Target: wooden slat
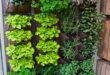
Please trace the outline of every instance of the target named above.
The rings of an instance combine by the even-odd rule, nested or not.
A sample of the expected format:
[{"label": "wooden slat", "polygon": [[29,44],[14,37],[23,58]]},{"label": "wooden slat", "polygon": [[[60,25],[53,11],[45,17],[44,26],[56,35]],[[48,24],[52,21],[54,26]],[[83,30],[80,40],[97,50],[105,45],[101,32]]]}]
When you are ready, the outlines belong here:
[{"label": "wooden slat", "polygon": [[97,62],[97,74],[95,75],[110,75],[110,62],[108,62],[104,60],[99,59]]},{"label": "wooden slat", "polygon": [[110,15],[110,0],[101,0],[101,12],[106,15]]},{"label": "wooden slat", "polygon": [[100,48],[98,52],[99,57],[100,57],[109,61],[110,61],[110,20],[105,20],[103,26],[103,31],[101,32],[101,36],[102,40],[101,38],[101,44]]}]

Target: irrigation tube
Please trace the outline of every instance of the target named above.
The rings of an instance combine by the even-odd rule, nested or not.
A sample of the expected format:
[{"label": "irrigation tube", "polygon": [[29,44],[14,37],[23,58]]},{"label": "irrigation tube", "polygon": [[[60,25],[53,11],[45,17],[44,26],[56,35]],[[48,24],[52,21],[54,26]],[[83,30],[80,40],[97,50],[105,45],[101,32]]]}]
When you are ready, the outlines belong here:
[{"label": "irrigation tube", "polygon": [[0,71],[1,72],[3,73],[0,73],[0,75],[7,75],[7,69],[6,60],[5,47],[5,43],[4,30],[4,26],[3,13],[2,2],[3,4],[2,0],[0,0],[0,29],[1,43],[1,55],[2,61],[1,59],[2,63],[2,71]]}]

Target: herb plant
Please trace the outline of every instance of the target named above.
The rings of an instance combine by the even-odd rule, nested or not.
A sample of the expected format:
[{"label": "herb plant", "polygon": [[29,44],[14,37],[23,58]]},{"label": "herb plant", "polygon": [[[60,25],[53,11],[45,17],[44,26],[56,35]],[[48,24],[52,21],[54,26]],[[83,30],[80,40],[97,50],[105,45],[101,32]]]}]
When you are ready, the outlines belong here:
[{"label": "herb plant", "polygon": [[77,75],[78,70],[80,66],[79,66],[77,61],[72,61],[71,63],[62,65],[61,66],[59,72],[60,70],[60,75]]},{"label": "herb plant", "polygon": [[42,40],[51,39],[55,37],[59,37],[60,29],[59,31],[55,25],[53,28],[51,28],[41,27],[37,28],[36,36],[37,34]]},{"label": "herb plant", "polygon": [[67,34],[72,34],[78,32],[78,30],[80,26],[80,21],[78,19],[79,17],[78,12],[79,14],[78,9],[79,8],[73,5],[69,5],[68,9],[67,9],[63,12],[61,12],[61,18],[63,22],[63,24],[61,26],[62,33],[63,32]]},{"label": "herb plant", "polygon": [[56,52],[57,54],[59,47],[60,49],[60,45],[56,44],[58,43],[54,41],[44,41],[40,40],[36,47],[44,52]]},{"label": "herb plant", "polygon": [[79,42],[76,40],[72,41],[64,41],[63,44],[62,49],[61,49],[63,52],[64,53],[63,56],[68,59],[72,59],[73,61],[74,57],[75,59],[76,53],[74,49],[74,46],[75,48],[78,44],[79,46]]},{"label": "herb plant", "polygon": [[59,66],[49,65],[47,66],[46,66],[38,68],[38,72],[39,71],[41,75],[56,75],[60,72],[58,72],[59,70]]},{"label": "herb plant", "polygon": [[6,18],[6,23],[10,26],[12,26],[12,28],[16,28],[20,29],[26,27],[27,26],[31,26],[30,20],[33,19],[29,16],[21,15],[23,16],[19,15],[8,15]]},{"label": "herb plant", "polygon": [[16,41],[18,43],[22,41],[26,41],[31,39],[32,35],[31,31],[27,30],[29,31],[22,30],[24,29],[14,29],[16,30],[8,31],[6,32],[6,36],[9,40],[14,41]]},{"label": "herb plant", "polygon": [[26,45],[16,45],[18,46],[11,45],[6,48],[6,52],[8,56],[9,56],[13,59],[18,59],[26,57],[32,58],[33,52],[34,54],[34,49],[32,48],[31,43],[27,43]]},{"label": "herb plant", "polygon": [[[93,59],[88,59],[84,61],[80,64],[81,69],[85,72],[88,72],[92,70],[93,66],[93,61],[94,63]],[[85,68],[85,66],[86,66],[86,67]]]},{"label": "herb plant", "polygon": [[56,18],[56,16],[52,14],[48,14],[40,13],[41,14],[36,14],[34,18],[34,20],[40,23],[41,23],[42,26],[46,27],[50,27],[57,23],[59,20],[60,19]]},{"label": "herb plant", "polygon": [[47,55],[39,54],[40,55],[36,57],[36,59],[39,65],[40,64],[43,66],[50,64],[57,65],[57,62],[59,58],[59,55],[56,53],[53,52],[49,53],[45,54]]}]

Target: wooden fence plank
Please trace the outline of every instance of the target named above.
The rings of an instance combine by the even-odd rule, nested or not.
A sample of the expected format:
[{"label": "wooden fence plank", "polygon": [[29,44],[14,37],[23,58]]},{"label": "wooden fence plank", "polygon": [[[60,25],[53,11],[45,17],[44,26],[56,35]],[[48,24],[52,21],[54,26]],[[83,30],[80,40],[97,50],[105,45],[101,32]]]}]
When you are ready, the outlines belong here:
[{"label": "wooden fence plank", "polygon": [[110,62],[107,62],[104,60],[99,59],[97,62],[97,74],[95,75],[110,75]]},{"label": "wooden fence plank", "polygon": [[101,45],[100,48],[98,52],[99,57],[100,57],[109,61],[110,61],[110,20],[105,20],[103,25],[103,29],[101,33],[101,39],[102,37],[101,41]]},{"label": "wooden fence plank", "polygon": [[101,12],[106,15],[110,15],[110,0],[101,0]]}]

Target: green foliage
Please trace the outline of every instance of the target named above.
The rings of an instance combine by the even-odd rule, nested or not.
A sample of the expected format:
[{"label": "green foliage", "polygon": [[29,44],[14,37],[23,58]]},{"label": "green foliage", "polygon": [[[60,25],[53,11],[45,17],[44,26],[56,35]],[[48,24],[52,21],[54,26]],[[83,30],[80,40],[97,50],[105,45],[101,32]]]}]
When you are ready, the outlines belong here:
[{"label": "green foliage", "polygon": [[10,2],[17,6],[18,5],[22,5],[30,0],[10,0]]},{"label": "green foliage", "polygon": [[88,59],[80,63],[80,67],[83,71],[79,74],[82,75],[95,75],[95,74],[93,70],[93,61],[94,63],[93,59]]},{"label": "green foliage", "polygon": [[42,12],[47,12],[56,11],[60,11],[62,9],[67,8],[69,3],[70,3],[70,0],[39,0],[39,2],[41,9]]},{"label": "green foliage", "polygon": [[37,30],[36,35],[40,36],[40,37],[42,40],[51,39],[55,37],[59,37],[60,29],[59,31],[55,25],[53,28],[49,28],[41,27],[37,28]]},{"label": "green foliage", "polygon": [[82,72],[78,75],[96,75],[93,70],[88,71],[90,72]]},{"label": "green foliage", "polygon": [[31,69],[34,68],[34,62],[32,58],[23,58],[19,59],[10,59],[9,62],[11,67],[13,71],[21,71],[23,69],[27,68]]},{"label": "green foliage", "polygon": [[80,31],[81,31],[87,34],[89,36],[87,37],[83,40],[83,45],[84,43],[85,47],[81,52],[83,55],[87,55],[88,56],[91,52],[92,54],[93,50],[97,50],[99,46],[100,40],[100,34],[99,34],[102,28],[102,21],[104,17],[102,14],[98,14],[95,10],[94,12],[94,8],[87,6],[89,7],[85,7],[84,11],[82,13],[82,20],[81,21],[82,25],[80,27]]},{"label": "green foliage", "polygon": [[13,27],[14,28],[18,28],[19,29],[23,28],[27,26],[31,26],[30,20],[33,19],[29,16],[21,15],[23,16],[19,15],[8,15],[6,18],[6,22],[8,25]]},{"label": "green foliage", "polygon": [[43,67],[44,66],[48,64],[58,65],[57,64],[57,62],[59,58],[59,55],[56,53],[52,52],[50,53],[46,53],[46,55],[40,54],[38,54],[40,55],[36,57],[36,59],[39,65],[40,63]]},{"label": "green foliage", "polygon": [[26,41],[31,39],[32,35],[31,31],[27,30],[29,31],[22,30],[24,29],[14,29],[16,30],[8,31],[6,32],[6,36],[9,40],[14,41],[16,41],[18,43],[22,41]]},{"label": "green foliage", "polygon": [[64,53],[63,56],[68,59],[74,59],[76,55],[76,53],[74,49],[74,47],[75,47],[80,44],[77,40],[72,40],[74,41],[64,41],[63,44],[62,49],[61,49],[63,52]]},{"label": "green foliage", "polygon": [[77,18],[79,16],[76,14],[80,13],[78,11],[78,7],[71,5],[67,8],[69,9],[64,10],[64,12],[61,12],[61,17],[63,20],[63,24],[61,25],[61,29],[64,33],[68,34],[72,34],[76,32],[78,32],[79,26],[80,28],[80,23]]},{"label": "green foliage", "polygon": [[39,71],[41,75],[59,75],[58,72],[58,68],[59,70],[58,66],[48,65],[40,68],[38,68],[38,72]]},{"label": "green foliage", "polygon": [[8,72],[8,75],[36,75],[36,73],[34,69],[31,70],[27,69],[22,69],[22,70],[18,72],[15,72],[11,71],[13,72]]},{"label": "green foliage", "polygon": [[38,5],[40,4],[36,3],[36,1],[32,1],[31,7],[34,8],[36,8],[40,6]]},{"label": "green foliage", "polygon": [[72,61],[71,63],[62,65],[61,66],[59,72],[60,70],[60,75],[77,75],[78,70],[80,66],[79,66],[77,61]]},{"label": "green foliage", "polygon": [[11,45],[6,48],[6,52],[8,56],[9,56],[13,59],[17,59],[29,57],[30,58],[32,58],[33,52],[34,54],[34,49],[32,48],[31,43],[29,43],[25,45],[16,45],[18,46]]},{"label": "green foliage", "polygon": [[56,41],[46,41],[48,42],[40,40],[36,47],[40,50],[42,50],[44,52],[56,52],[57,54],[59,47],[60,49],[60,45],[58,45]]},{"label": "green foliage", "polygon": [[83,60],[85,61],[81,62],[80,66],[81,68],[84,72],[88,72],[92,70],[93,66],[93,61],[94,63],[93,59],[86,59],[88,60]]},{"label": "green foliage", "polygon": [[40,13],[41,14],[36,14],[34,18],[34,20],[39,22],[39,24],[40,22],[42,26],[47,27],[49,26],[50,27],[58,22],[59,20],[60,19],[56,18],[56,16],[52,14],[48,14]]}]

